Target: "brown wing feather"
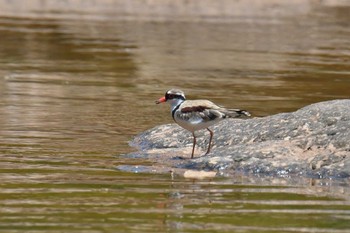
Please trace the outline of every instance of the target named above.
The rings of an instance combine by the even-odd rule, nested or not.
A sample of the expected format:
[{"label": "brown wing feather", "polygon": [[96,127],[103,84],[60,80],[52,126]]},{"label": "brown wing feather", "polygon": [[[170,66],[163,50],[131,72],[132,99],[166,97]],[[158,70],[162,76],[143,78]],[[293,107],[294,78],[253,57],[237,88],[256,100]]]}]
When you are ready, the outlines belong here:
[{"label": "brown wing feather", "polygon": [[185,107],[181,109],[182,114],[183,113],[198,112],[202,112],[206,109],[208,109],[207,107],[203,106],[193,106],[191,107]]},{"label": "brown wing feather", "polygon": [[228,117],[231,118],[239,117],[244,115],[246,116],[250,116],[250,115],[247,111],[243,110],[235,109],[227,109],[219,106],[208,100],[187,100],[181,105],[180,110],[182,114],[182,117],[187,119],[195,117],[201,117],[204,121],[208,120],[212,120],[218,118],[224,118]]},{"label": "brown wing feather", "polygon": [[186,100],[181,106],[181,111],[190,112],[192,111],[197,112],[197,111],[201,112],[205,110],[206,109],[219,109],[220,107],[208,100]]},{"label": "brown wing feather", "polygon": [[213,120],[217,118],[222,118],[223,114],[219,111],[217,111],[221,108],[212,102],[207,100],[189,100],[182,104],[182,105],[180,109],[182,116],[181,117],[185,119],[196,118],[201,118],[205,121]]}]

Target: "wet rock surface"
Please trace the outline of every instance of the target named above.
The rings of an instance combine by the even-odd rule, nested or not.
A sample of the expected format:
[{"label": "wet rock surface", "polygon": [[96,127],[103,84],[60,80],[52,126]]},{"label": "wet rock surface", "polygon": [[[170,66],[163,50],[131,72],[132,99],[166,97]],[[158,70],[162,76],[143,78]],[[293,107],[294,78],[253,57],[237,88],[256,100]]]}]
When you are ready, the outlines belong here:
[{"label": "wet rock surface", "polygon": [[159,166],[177,169],[188,169],[214,171],[222,175],[228,175],[232,173],[241,172],[248,174],[260,174],[276,176],[300,176],[318,178],[350,178],[350,100],[335,100],[310,105],[291,113],[283,113],[267,117],[246,119],[228,119],[212,127],[214,132],[213,147],[208,155],[204,156],[209,138],[207,130],[197,131],[197,148],[194,159],[189,159],[192,145],[192,138],[191,133],[174,124],[161,125],[146,131],[135,137],[131,144],[140,151],[126,155],[130,157],[139,158],[147,158]]}]

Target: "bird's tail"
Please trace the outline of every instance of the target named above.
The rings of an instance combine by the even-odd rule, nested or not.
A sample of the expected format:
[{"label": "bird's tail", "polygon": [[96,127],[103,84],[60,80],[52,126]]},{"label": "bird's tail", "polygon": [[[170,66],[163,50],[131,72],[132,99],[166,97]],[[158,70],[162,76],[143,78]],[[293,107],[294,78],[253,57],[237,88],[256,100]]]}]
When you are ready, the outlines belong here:
[{"label": "bird's tail", "polygon": [[247,111],[246,110],[234,109],[225,109],[227,110],[223,113],[227,116],[225,117],[231,118],[235,118],[243,116],[248,116],[248,117],[252,115]]}]

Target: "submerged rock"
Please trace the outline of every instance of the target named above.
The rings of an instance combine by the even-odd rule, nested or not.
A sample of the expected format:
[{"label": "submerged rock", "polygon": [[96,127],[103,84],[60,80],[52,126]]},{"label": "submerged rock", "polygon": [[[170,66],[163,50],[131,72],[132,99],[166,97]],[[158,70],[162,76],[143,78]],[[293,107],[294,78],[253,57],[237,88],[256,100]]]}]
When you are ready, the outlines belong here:
[{"label": "submerged rock", "polygon": [[130,156],[143,157],[159,163],[163,166],[168,166],[173,168],[215,171],[225,175],[237,172],[282,176],[298,175],[319,178],[345,178],[350,177],[350,100],[337,100],[313,104],[291,113],[283,113],[267,117],[247,119],[229,119],[221,122],[212,128],[214,132],[213,147],[210,154],[202,156],[206,150],[209,138],[206,130],[197,132],[197,149],[194,159],[180,159],[189,158],[192,144],[192,134],[174,124],[161,125],[142,133],[134,138],[130,145],[137,147],[139,151],[128,155]]}]

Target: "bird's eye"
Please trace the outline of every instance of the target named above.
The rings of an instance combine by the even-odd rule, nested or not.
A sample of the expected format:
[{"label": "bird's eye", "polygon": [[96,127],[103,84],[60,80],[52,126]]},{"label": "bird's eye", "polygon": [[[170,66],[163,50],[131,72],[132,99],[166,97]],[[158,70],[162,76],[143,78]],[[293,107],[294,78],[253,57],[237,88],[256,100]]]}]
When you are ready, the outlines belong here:
[{"label": "bird's eye", "polygon": [[168,94],[168,99],[173,99],[174,97],[174,95],[172,94]]}]

